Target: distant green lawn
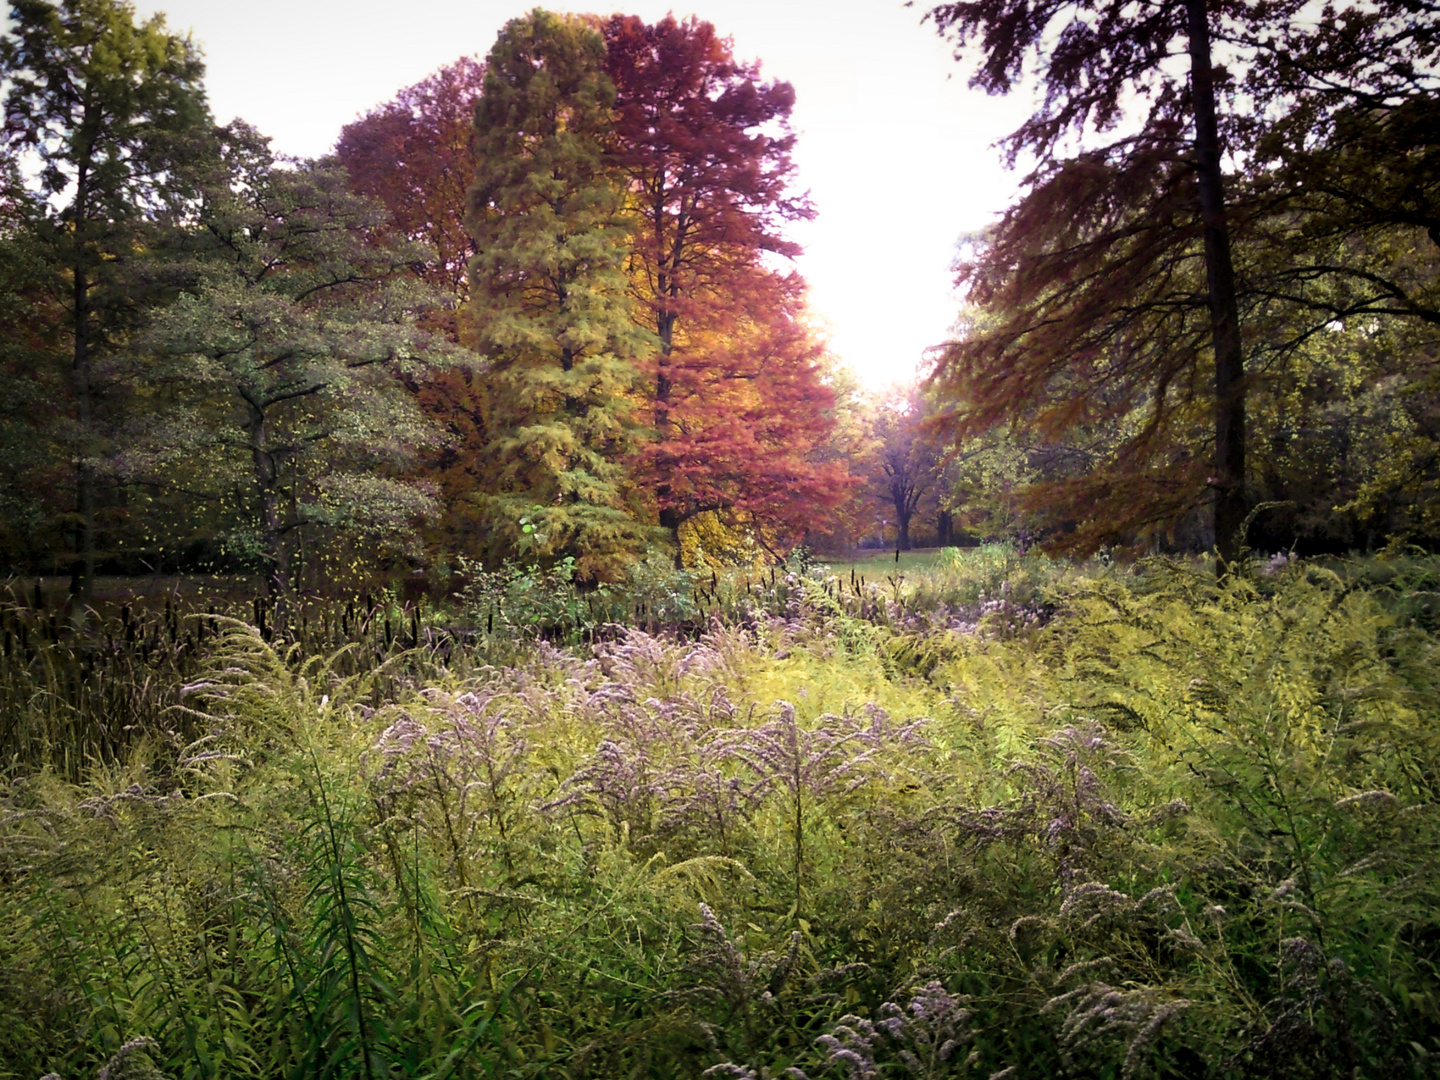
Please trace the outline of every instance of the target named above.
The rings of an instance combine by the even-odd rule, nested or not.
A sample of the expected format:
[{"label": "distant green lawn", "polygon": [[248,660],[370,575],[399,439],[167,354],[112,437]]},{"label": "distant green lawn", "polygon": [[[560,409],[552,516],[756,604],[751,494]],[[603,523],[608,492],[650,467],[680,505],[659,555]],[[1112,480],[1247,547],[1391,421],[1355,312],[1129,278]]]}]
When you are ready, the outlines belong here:
[{"label": "distant green lawn", "polygon": [[932,568],[938,564],[940,548],[930,548],[899,552],[898,562],[895,550],[855,553],[839,557],[815,556],[816,562],[830,567],[833,573],[843,578],[848,578],[853,570],[857,574],[873,579],[881,578],[885,575]]}]

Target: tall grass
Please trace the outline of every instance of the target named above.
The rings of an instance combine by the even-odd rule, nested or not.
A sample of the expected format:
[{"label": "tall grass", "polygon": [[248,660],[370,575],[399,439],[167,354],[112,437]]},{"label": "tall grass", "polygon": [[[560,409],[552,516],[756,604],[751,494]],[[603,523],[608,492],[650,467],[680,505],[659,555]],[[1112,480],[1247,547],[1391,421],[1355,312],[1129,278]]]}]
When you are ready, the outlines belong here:
[{"label": "tall grass", "polygon": [[[24,771],[47,768],[75,781],[96,764],[114,765],[145,741],[186,741],[195,734],[181,708],[184,687],[196,681],[210,663],[225,624],[244,618],[265,642],[277,640],[266,601],[185,597],[173,592],[156,597],[138,596],[91,615],[83,633],[74,633],[60,613],[35,602],[37,597],[13,592],[0,599],[0,759]],[[381,593],[305,605],[279,640],[302,658],[333,654],[346,675],[382,668],[398,679],[403,672],[435,671],[445,664],[463,669],[469,658],[459,647],[468,632],[443,611]],[[393,683],[383,680],[374,684],[377,696],[388,693]]]},{"label": "tall grass", "polygon": [[226,619],[185,685],[186,739],[129,743],[73,780],[46,766],[14,770],[0,798],[0,1077],[83,1077],[142,1065],[168,1077],[386,1076],[445,1077],[1435,1076],[1440,1069],[1437,641],[1424,615],[1422,578],[1342,573],[1301,563],[1230,581],[1157,563],[1138,575],[1100,566],[1056,571],[998,549],[895,587],[792,567],[726,587],[733,617],[665,634],[616,627],[567,649],[538,633],[500,665],[477,630],[463,664],[358,661],[359,643],[312,651]]}]

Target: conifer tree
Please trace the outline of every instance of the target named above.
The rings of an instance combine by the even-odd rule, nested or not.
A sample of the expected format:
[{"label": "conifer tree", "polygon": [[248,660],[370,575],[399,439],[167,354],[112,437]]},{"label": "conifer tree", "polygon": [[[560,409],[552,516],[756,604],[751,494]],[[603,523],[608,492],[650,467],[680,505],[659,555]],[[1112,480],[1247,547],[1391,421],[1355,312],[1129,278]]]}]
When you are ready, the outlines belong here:
[{"label": "conifer tree", "polygon": [[101,370],[107,358],[116,355],[144,307],[147,293],[134,265],[146,245],[141,233],[168,209],[191,196],[185,164],[198,145],[193,136],[209,123],[201,81],[204,67],[190,41],[168,33],[161,14],[137,26],[132,6],[119,0],[11,0],[12,25],[0,45],[0,81],[7,83],[3,141],[9,151],[26,153],[40,165],[32,183],[45,211],[35,233],[46,249],[53,293],[62,309],[69,353],[74,501],[71,595],[75,619],[81,622],[90,600],[97,554],[97,500],[107,454],[100,416],[106,397]]},{"label": "conifer tree", "polygon": [[1036,112],[1002,144],[1012,164],[1024,155],[1036,161],[1023,196],[960,264],[960,281],[985,319],[941,356],[934,380],[950,408],[949,428],[960,441],[1006,425],[1045,446],[1067,441],[1089,459],[1085,469],[1032,490],[1027,502],[1054,526],[1051,542],[1074,551],[1142,538],[1209,510],[1211,541],[1227,565],[1242,553],[1242,531],[1265,465],[1247,421],[1248,402],[1283,375],[1309,339],[1354,316],[1418,325],[1436,322],[1426,274],[1399,273],[1375,240],[1411,247],[1440,221],[1433,178],[1434,112],[1440,80],[1440,32],[1427,8],[1394,0],[1328,6],[1321,17],[1302,0],[1236,5],[1195,0],[959,0],[933,8],[929,17],[975,65],[971,85],[1004,94],[1036,73],[1046,89]]},{"label": "conifer tree", "polygon": [[793,538],[837,503],[848,478],[836,463],[821,465],[813,453],[833,401],[818,372],[821,347],[802,330],[803,286],[795,276],[771,271],[765,256],[793,257],[801,249],[782,234],[786,223],[814,216],[808,197],[794,190],[789,117],[796,96],[788,82],[761,82],[759,64],[736,61],[729,43],[706,21],[668,16],[651,26],[636,17],[614,16],[604,23],[608,70],[617,85],[615,160],[629,183],[633,249],[631,284],[637,314],[660,342],[647,371],[649,438],[637,460],[637,478],[654,497],[659,523],[678,539],[680,527],[700,513],[720,512],[732,521]]},{"label": "conifer tree", "polygon": [[488,468],[482,511],[501,554],[522,552],[549,561],[573,556],[580,575],[592,579],[612,577],[645,544],[644,510],[628,491],[623,461],[633,441],[638,366],[655,341],[631,319],[625,263],[630,247],[620,214],[625,189],[606,152],[612,136],[613,84],[606,74],[604,42],[584,21],[537,10],[506,25],[488,57],[485,82],[476,117],[476,180],[471,195],[468,220],[479,249],[470,278],[479,351],[488,363]]}]

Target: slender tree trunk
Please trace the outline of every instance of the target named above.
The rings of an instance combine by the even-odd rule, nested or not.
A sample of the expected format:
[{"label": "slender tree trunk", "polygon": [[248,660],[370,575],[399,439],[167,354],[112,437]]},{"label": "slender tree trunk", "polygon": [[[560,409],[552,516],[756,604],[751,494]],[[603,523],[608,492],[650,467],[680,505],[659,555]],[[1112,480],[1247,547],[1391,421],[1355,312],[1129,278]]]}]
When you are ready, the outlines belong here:
[{"label": "slender tree trunk", "polygon": [[[673,336],[677,315],[667,307],[659,312],[657,319],[657,332],[660,342],[655,388],[653,419],[657,440],[663,443],[669,436],[669,400],[673,384],[670,375],[670,359],[673,349]],[[674,565],[677,570],[684,570],[684,559],[678,531],[684,519],[677,508],[663,505],[671,496],[670,486],[663,482],[656,486],[656,497],[662,504],[658,517],[658,524],[668,532],[674,545]],[[667,278],[662,276],[660,280],[662,295],[668,290]]]},{"label": "slender tree trunk", "polygon": [[73,305],[73,356],[71,376],[79,441],[75,467],[76,499],[75,535],[69,599],[71,624],[77,632],[85,627],[92,602],[95,567],[95,520],[96,482],[93,459],[94,449],[91,373],[93,296],[86,265],[85,234],[90,215],[91,151],[93,147],[93,128],[88,107],[82,112],[81,133],[91,133],[92,138],[82,143],[83,149],[77,168],[72,223],[70,264]]},{"label": "slender tree trunk", "polygon": [[73,628],[78,631],[84,628],[92,602],[95,567],[95,522],[96,484],[92,455],[93,414],[91,397],[90,344],[89,335],[90,308],[89,283],[85,271],[77,260],[72,269],[74,306],[74,347],[71,378],[75,404],[79,443],[75,465],[76,513],[74,536],[74,558],[71,565],[70,596],[70,617]]},{"label": "slender tree trunk", "polygon": [[286,564],[279,467],[274,455],[265,448],[265,412],[252,401],[246,401],[249,415],[246,430],[249,438],[257,492],[261,550],[267,596],[271,606],[273,626],[277,634],[284,634],[289,611],[290,583]]},{"label": "slender tree trunk", "polygon": [[1201,213],[1215,368],[1214,533],[1222,573],[1239,559],[1242,543],[1241,530],[1246,513],[1245,476],[1245,404],[1244,367],[1235,280],[1224,194],[1209,34],[1205,0],[1186,0],[1191,68],[1191,88],[1194,111],[1198,193]]}]

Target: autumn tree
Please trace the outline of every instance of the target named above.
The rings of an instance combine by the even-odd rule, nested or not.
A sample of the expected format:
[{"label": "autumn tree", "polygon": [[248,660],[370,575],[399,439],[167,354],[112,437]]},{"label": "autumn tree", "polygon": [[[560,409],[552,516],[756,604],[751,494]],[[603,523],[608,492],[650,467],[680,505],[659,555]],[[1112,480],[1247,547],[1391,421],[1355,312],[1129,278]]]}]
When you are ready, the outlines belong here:
[{"label": "autumn tree", "polygon": [[131,5],[113,0],[11,0],[11,23],[0,45],[0,80],[6,82],[4,140],[8,153],[24,155],[37,166],[29,180],[41,213],[34,227],[49,269],[49,287],[63,313],[74,437],[69,447],[74,495],[71,594],[76,619],[82,619],[90,600],[97,555],[97,506],[111,450],[103,436],[117,405],[106,377],[107,362],[120,351],[147,307],[146,276],[137,266],[146,251],[146,227],[193,196],[186,164],[208,119],[201,82],[204,67],[190,42],[167,32],[161,14],[137,26]]},{"label": "autumn tree", "polygon": [[[936,7],[930,17],[956,41],[959,55],[979,59],[972,83],[999,94],[1022,82],[1032,57],[1047,90],[1043,105],[1005,144],[1011,162],[1028,153],[1038,162],[1023,197],[960,270],[971,300],[994,317],[982,332],[957,343],[940,362],[935,381],[952,403],[951,431],[961,439],[1000,424],[1024,424],[1049,442],[1077,430],[1086,443],[1123,431],[1096,471],[1033,492],[1070,531],[1058,541],[1080,549],[1171,524],[1202,504],[1210,505],[1213,540],[1226,562],[1235,559],[1255,471],[1247,466],[1246,399],[1283,364],[1290,347],[1318,329],[1286,290],[1312,297],[1337,286],[1336,263],[1293,260],[1277,224],[1306,228],[1296,196],[1301,187],[1272,165],[1301,144],[1378,90],[1370,105],[1389,107],[1405,98],[1402,45],[1416,46],[1421,19],[1406,16],[1402,5],[1379,5],[1374,19],[1351,10],[1309,24],[1296,0],[1235,9],[1191,0],[1126,4],[981,0]],[[1341,42],[1362,40],[1372,67],[1361,72]],[[1223,155],[1247,171],[1222,177]]]},{"label": "autumn tree", "polygon": [[638,314],[660,344],[647,373],[652,441],[638,458],[640,482],[655,497],[660,524],[673,535],[694,515],[720,510],[791,533],[837,497],[840,471],[819,465],[811,452],[831,401],[817,366],[820,350],[804,331],[798,278],[769,269],[763,256],[794,256],[800,249],[783,235],[784,224],[813,215],[808,199],[793,190],[792,135],[787,126],[795,95],[787,82],[760,82],[758,65],[741,63],[710,23],[667,17],[652,26],[634,17],[614,16],[604,24],[607,70],[616,85],[613,161],[626,180],[631,231],[630,283]]},{"label": "autumn tree", "polygon": [[[334,149],[338,162],[346,168],[354,191],[382,201],[390,216],[382,232],[425,244],[435,253],[433,259],[415,268],[420,278],[436,290],[441,305],[423,315],[422,326],[444,332],[451,341],[473,343],[474,334],[461,331],[469,308],[469,271],[477,248],[465,224],[466,202],[475,174],[474,118],[484,79],[484,65],[472,57],[461,57],[344,127]],[[473,498],[484,479],[483,449],[488,438],[484,427],[482,373],[467,365],[433,371],[412,387],[423,412],[448,434],[443,443],[419,457],[415,473],[435,482],[442,512],[425,528],[433,552],[477,554],[483,530]]]},{"label": "autumn tree", "polygon": [[910,550],[912,546],[911,525],[924,500],[935,493],[939,478],[940,457],[936,443],[923,426],[928,412],[926,401],[918,385],[905,388],[893,387],[882,395],[874,415],[874,446],[868,466],[868,479],[877,502],[893,515],[896,528],[896,542],[898,550]]},{"label": "autumn tree", "polygon": [[873,529],[875,515],[872,491],[863,481],[866,462],[872,459],[876,448],[874,425],[876,406],[874,395],[862,386],[856,373],[844,365],[833,365],[825,372],[824,384],[834,403],[826,412],[827,426],[823,439],[810,454],[810,460],[821,465],[831,465],[848,478],[842,486],[839,499],[828,513],[811,522],[805,531],[804,543],[817,552],[847,552]]},{"label": "autumn tree", "polygon": [[624,464],[633,444],[638,374],[655,340],[632,320],[625,267],[631,244],[623,217],[624,181],[609,156],[615,88],[605,71],[605,42],[585,21],[538,10],[505,26],[487,59],[484,90],[476,110],[477,165],[468,220],[479,249],[471,270],[472,302],[479,350],[487,364],[487,458],[491,465],[481,509],[502,553],[521,552],[550,561],[572,557],[580,574],[591,579],[614,577],[646,544],[645,508],[636,498]]},{"label": "autumn tree", "polygon": [[457,342],[461,335],[454,319],[469,297],[468,274],[477,249],[465,223],[466,199],[475,174],[474,120],[475,106],[483,86],[485,66],[472,57],[461,57],[343,128],[334,148],[335,159],[347,170],[354,191],[382,202],[390,216],[383,232],[427,245],[434,257],[420,267],[420,276],[438,291],[446,305],[433,316]]},{"label": "autumn tree", "polygon": [[753,533],[753,541],[779,553],[801,540],[809,529],[823,527],[827,514],[841,502],[851,481],[844,463],[826,454],[834,397],[826,382],[826,353],[804,322],[803,285],[799,278],[756,267],[734,280],[747,286],[732,293],[733,310],[718,330],[691,325],[676,333],[687,362],[669,367],[672,382],[665,429],[638,449],[634,462],[647,490],[659,491],[660,524],[677,532],[702,513],[714,515],[727,527]]},{"label": "autumn tree", "polygon": [[231,519],[226,544],[259,565],[281,626],[307,561],[322,574],[337,572],[315,556],[326,535],[361,536],[401,548],[417,517],[433,510],[430,494],[421,486],[394,479],[384,470],[432,437],[400,380],[447,358],[437,341],[414,325],[418,315],[435,299],[403,271],[429,255],[425,249],[380,238],[386,214],[378,203],[351,193],[345,171],[332,163],[277,160],[260,135],[237,121],[223,133],[220,165],[206,184],[191,239],[193,283],[156,318],[144,341],[155,357],[152,381],[168,404],[153,419],[146,468],[201,504],[220,504]]}]

